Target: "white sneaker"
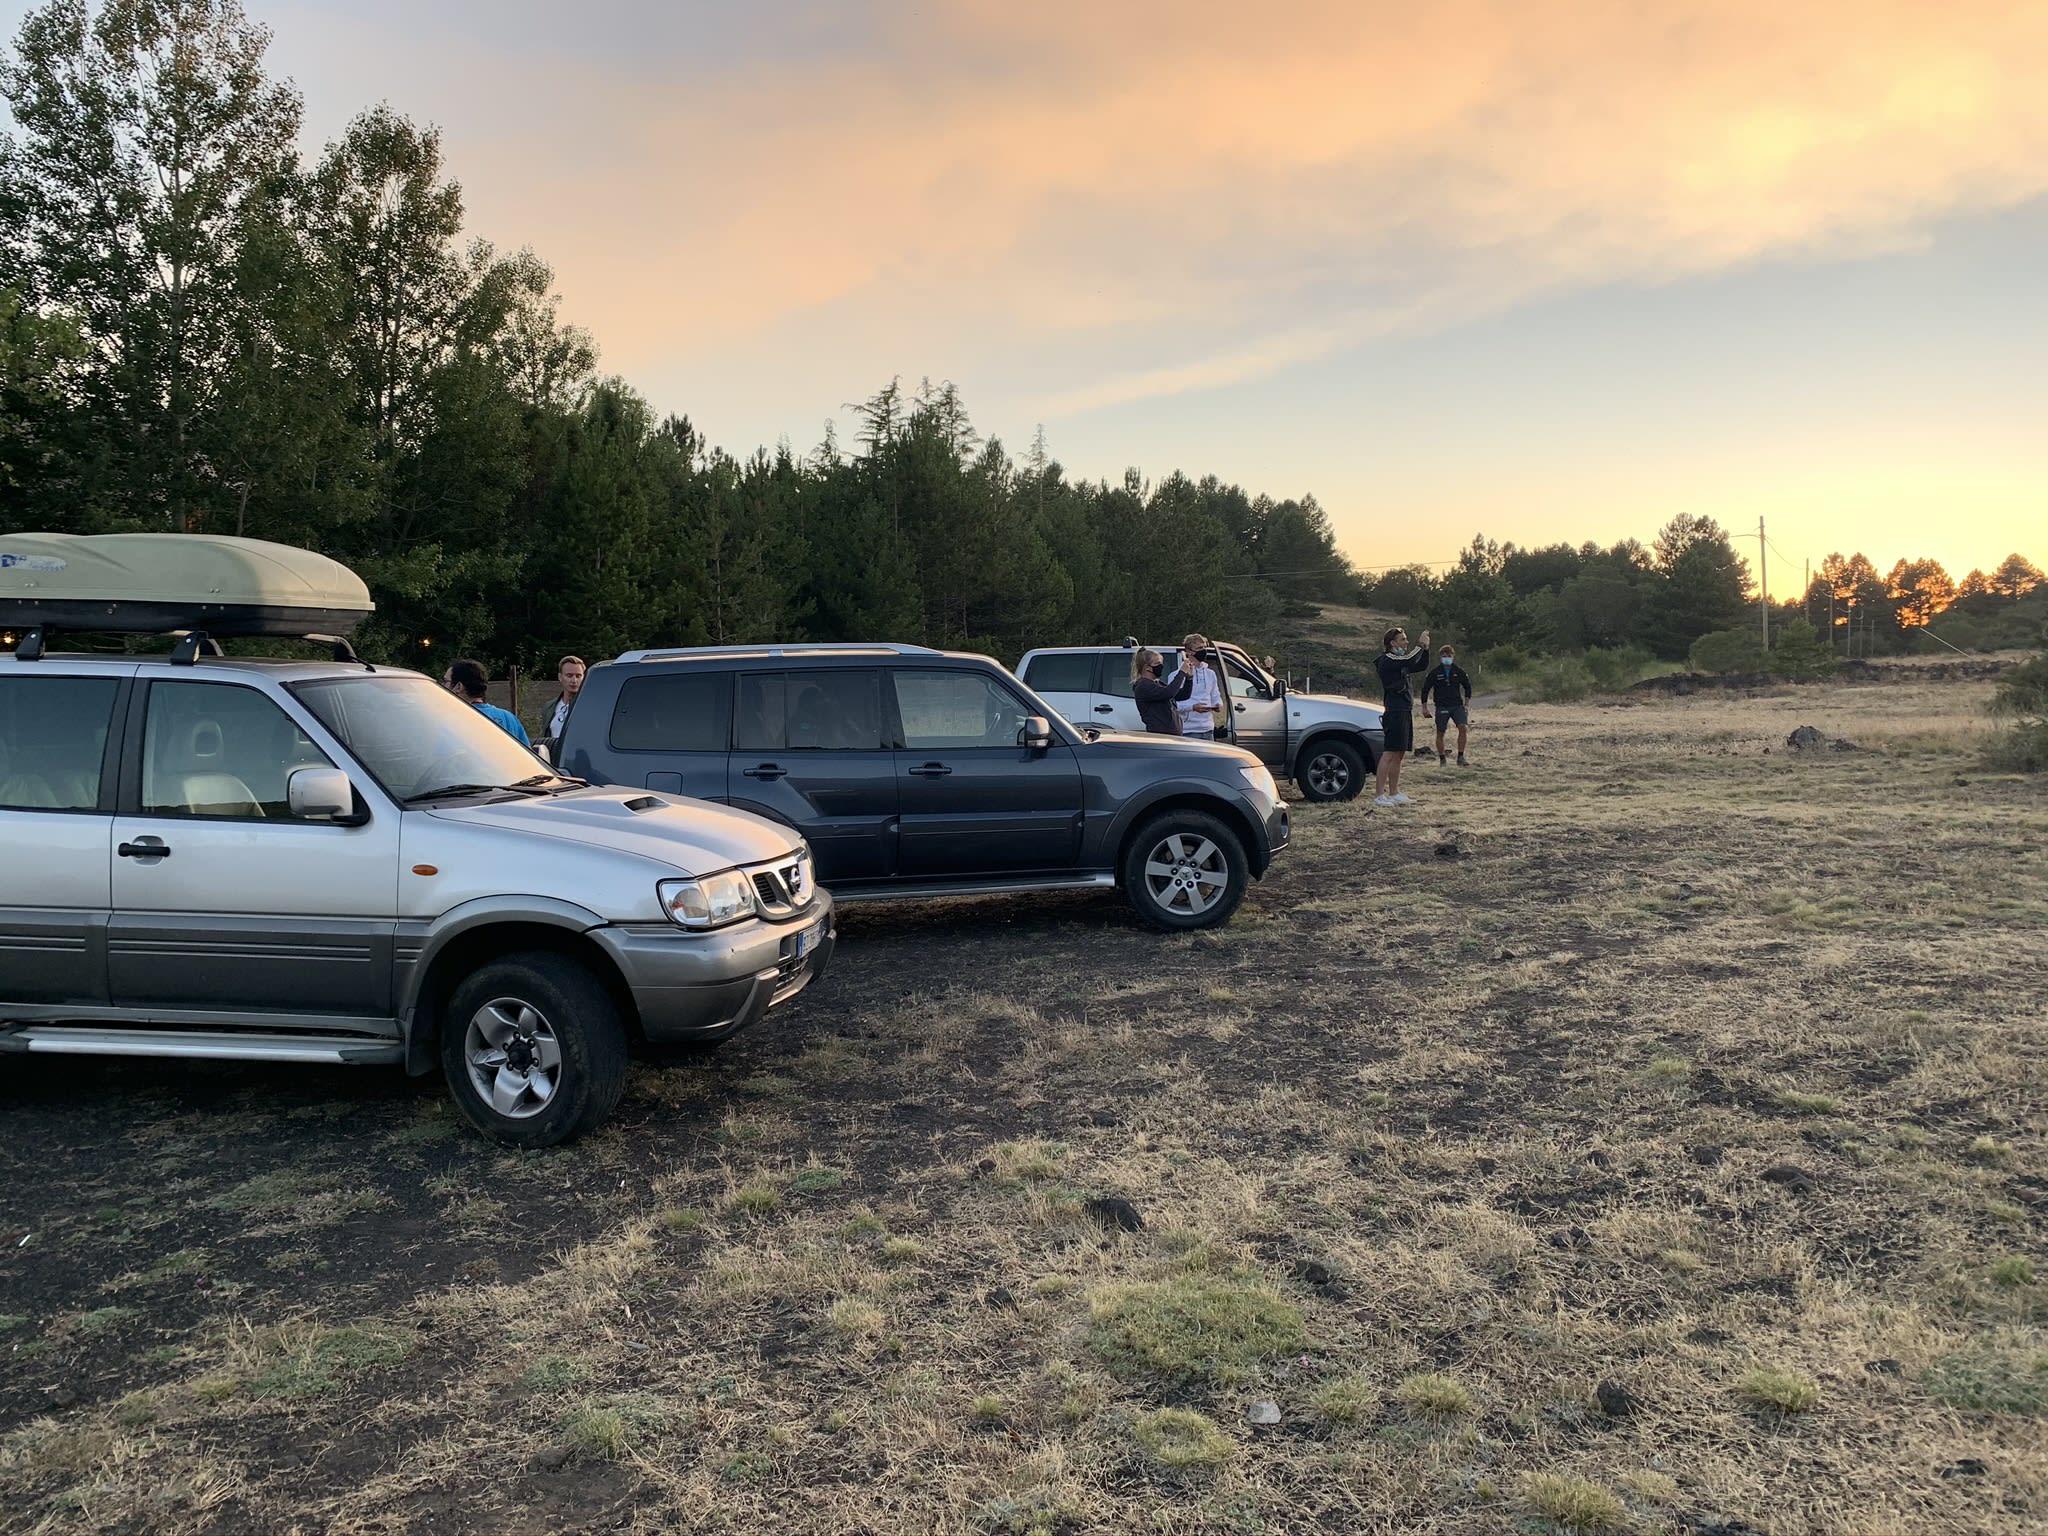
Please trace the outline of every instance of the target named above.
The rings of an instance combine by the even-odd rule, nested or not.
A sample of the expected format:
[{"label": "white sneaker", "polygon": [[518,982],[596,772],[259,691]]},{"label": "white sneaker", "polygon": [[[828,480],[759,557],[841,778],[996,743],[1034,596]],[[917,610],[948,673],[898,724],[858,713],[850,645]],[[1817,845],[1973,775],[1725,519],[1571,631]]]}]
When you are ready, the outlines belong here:
[{"label": "white sneaker", "polygon": [[1404,794],[1397,794],[1389,798],[1389,804],[1399,806],[1410,805],[1416,802]]},{"label": "white sneaker", "polygon": [[1396,803],[1393,798],[1385,795],[1376,795],[1373,802],[1376,807],[1385,808],[1391,807]]}]

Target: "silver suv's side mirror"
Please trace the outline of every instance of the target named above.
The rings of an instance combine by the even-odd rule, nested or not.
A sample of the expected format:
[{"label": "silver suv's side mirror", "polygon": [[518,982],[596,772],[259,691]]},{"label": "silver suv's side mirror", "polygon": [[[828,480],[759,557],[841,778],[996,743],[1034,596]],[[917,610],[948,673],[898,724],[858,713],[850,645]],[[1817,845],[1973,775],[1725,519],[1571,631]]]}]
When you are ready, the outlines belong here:
[{"label": "silver suv's side mirror", "polygon": [[1050,723],[1045,717],[1031,716],[1026,718],[1019,732],[1019,744],[1029,749],[1046,749],[1054,743]]},{"label": "silver suv's side mirror", "polygon": [[351,816],[354,804],[353,788],[346,772],[334,767],[304,767],[290,773],[287,791],[288,807],[292,817],[311,819],[342,819]]}]

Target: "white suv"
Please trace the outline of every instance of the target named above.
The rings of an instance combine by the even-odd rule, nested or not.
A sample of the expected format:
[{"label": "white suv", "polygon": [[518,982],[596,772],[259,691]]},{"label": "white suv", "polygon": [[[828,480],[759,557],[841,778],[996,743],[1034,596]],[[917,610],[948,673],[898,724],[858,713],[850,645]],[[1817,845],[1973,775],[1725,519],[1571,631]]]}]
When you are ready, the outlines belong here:
[{"label": "white suv", "polygon": [[[1292,692],[1236,645],[1218,644],[1207,658],[1221,673],[1230,708],[1225,718],[1229,741],[1258,755],[1277,777],[1294,779],[1306,799],[1313,801],[1349,800],[1371,780],[1384,744],[1381,706],[1342,697]],[[1132,692],[1131,665],[1135,644],[1120,646],[1037,648],[1025,654],[1017,669],[1024,682],[1073,723],[1133,732],[1145,731]],[[1172,663],[1180,651],[1177,643],[1152,646]]]}]

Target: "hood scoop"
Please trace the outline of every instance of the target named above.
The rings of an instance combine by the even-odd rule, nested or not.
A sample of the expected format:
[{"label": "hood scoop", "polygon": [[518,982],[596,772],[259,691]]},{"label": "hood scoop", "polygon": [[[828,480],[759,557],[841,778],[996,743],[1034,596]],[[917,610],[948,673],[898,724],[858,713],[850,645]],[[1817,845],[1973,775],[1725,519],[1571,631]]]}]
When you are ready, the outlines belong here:
[{"label": "hood scoop", "polygon": [[635,798],[624,802],[624,809],[637,813],[649,812],[663,808],[667,803],[657,796],[650,794]]}]

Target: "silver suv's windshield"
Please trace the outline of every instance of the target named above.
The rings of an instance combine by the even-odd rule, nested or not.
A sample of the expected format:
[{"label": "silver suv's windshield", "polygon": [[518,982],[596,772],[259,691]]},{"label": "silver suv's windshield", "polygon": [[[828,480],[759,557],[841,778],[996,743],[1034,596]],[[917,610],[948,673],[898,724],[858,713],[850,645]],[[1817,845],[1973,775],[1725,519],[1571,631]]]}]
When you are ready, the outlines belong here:
[{"label": "silver suv's windshield", "polygon": [[519,788],[543,783],[552,777],[542,762],[474,708],[424,676],[400,674],[366,674],[293,684],[292,692],[333,732],[391,795],[400,800],[430,798],[436,794]]}]

